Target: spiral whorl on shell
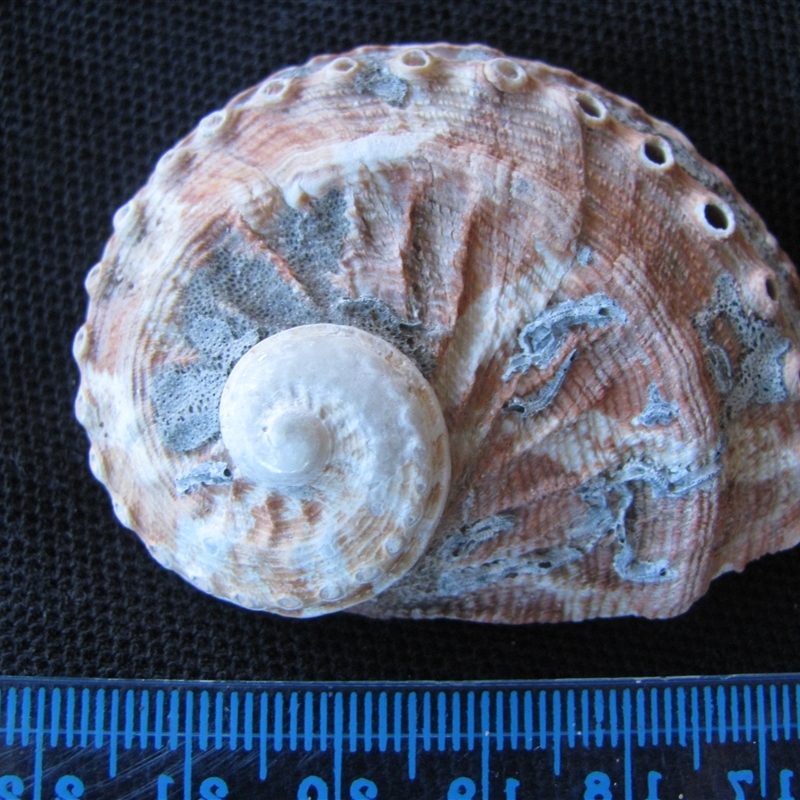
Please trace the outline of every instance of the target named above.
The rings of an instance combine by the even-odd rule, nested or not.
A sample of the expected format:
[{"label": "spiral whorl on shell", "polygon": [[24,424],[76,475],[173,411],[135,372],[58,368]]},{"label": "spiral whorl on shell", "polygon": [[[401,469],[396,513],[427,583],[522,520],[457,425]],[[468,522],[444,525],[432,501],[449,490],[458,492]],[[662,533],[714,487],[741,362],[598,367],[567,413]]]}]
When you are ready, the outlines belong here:
[{"label": "spiral whorl on shell", "polygon": [[[446,430],[437,398],[414,364],[397,349],[380,338],[353,327],[322,324],[291,328],[258,343],[240,359],[227,379],[220,402],[220,435],[234,465],[234,476],[254,484],[251,516],[268,515],[258,550],[261,581],[249,590],[260,607],[310,616],[344,608],[384,590],[415,563],[429,541],[440,516],[447,493],[450,467]],[[212,575],[217,566],[214,558],[207,567]],[[272,591],[271,601],[266,601],[266,588]]]},{"label": "spiral whorl on shell", "polygon": [[717,574],[800,541],[800,284],[792,264],[725,176],[701,158],[682,134],[631,103],[567,72],[477,46],[369,47],[283,71],[232,100],[162,158],[146,186],[114,216],[115,235],[87,279],[90,312],[74,343],[83,379],[75,408],[92,441],[90,465],[111,493],[119,520],[139,533],[158,560],[204,590],[248,607],[303,617],[347,607],[372,616],[444,616],[511,623],[634,614],[660,618],[684,611]]}]

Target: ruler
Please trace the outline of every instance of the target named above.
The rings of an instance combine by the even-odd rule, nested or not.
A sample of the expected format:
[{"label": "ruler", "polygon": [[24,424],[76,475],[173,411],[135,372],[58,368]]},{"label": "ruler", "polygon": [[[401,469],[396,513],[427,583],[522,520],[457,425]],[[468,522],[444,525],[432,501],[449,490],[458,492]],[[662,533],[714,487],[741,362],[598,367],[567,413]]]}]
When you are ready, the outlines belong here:
[{"label": "ruler", "polygon": [[800,794],[800,734],[800,674],[665,679],[430,683],[226,683],[0,678],[0,800],[124,800],[128,798],[155,800],[465,800],[796,800]]}]

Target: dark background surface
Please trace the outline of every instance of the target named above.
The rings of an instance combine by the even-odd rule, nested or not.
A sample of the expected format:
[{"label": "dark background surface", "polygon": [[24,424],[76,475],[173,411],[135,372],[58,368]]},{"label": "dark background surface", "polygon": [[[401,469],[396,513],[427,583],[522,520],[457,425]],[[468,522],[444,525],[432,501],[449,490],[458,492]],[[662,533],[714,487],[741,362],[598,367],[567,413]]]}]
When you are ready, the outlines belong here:
[{"label": "dark background surface", "polygon": [[445,621],[373,621],[345,613],[303,622],[244,611],[199,593],[152,561],[135,535],[116,524],[107,495],[87,469],[87,441],[71,410],[79,375],[71,356],[71,340],[85,313],[84,273],[99,259],[115,211],[145,182],[159,155],[230,97],[282,67],[363,44],[442,40],[485,43],[515,55],[560,65],[625,96],[684,131],[706,158],[724,169],[797,264],[800,258],[800,2],[683,2],[572,2],[300,2],[195,2],[191,13],[180,10],[185,4],[8,2],[0,6],[0,418],[0,674],[166,678],[311,680],[356,679],[483,679],[702,674],[800,670],[800,549],[764,558],[738,575],[724,575],[688,613],[671,621],[620,619],[556,625],[495,626]]}]

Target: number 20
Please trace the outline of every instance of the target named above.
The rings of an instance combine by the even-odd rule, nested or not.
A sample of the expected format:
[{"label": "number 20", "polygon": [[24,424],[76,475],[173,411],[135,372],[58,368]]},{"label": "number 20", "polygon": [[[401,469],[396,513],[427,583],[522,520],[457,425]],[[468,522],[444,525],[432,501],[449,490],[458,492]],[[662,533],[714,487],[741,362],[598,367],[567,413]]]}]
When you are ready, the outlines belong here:
[{"label": "number 20", "polygon": [[[297,791],[297,800],[329,800],[328,787],[324,780],[317,776],[309,776],[302,781]],[[375,800],[378,796],[378,790],[376,785],[373,781],[363,778],[358,778],[350,785],[350,800]]]}]

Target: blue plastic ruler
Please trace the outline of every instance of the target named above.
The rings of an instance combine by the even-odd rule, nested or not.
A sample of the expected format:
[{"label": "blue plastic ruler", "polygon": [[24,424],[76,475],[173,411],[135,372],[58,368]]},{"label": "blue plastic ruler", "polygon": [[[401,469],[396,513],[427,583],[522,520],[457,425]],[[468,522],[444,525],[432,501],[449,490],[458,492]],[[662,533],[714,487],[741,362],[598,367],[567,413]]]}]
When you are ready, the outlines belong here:
[{"label": "blue plastic ruler", "polygon": [[800,674],[666,679],[521,682],[410,683],[247,683],[0,679],[0,800],[124,800],[131,797],[153,800],[484,800],[794,800],[800,797]]}]

